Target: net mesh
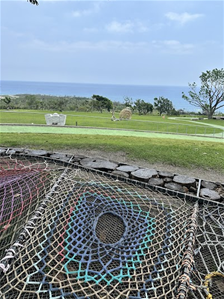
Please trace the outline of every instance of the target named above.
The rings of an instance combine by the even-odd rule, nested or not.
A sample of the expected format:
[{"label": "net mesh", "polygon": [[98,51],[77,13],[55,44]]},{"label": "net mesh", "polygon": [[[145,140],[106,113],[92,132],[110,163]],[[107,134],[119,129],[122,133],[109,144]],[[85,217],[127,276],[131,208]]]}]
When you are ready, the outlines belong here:
[{"label": "net mesh", "polygon": [[200,203],[163,191],[153,190],[131,181],[122,181],[95,171],[90,171],[71,164],[64,165],[48,160],[23,157],[15,158],[3,156],[1,160],[2,170],[1,179],[2,209],[0,245],[2,258],[0,262],[0,294],[4,299],[19,298],[28,299],[51,298],[89,298],[93,299],[102,298],[164,298],[223,298],[224,222],[224,204],[211,202]]},{"label": "net mesh", "polygon": [[42,161],[40,162],[34,160],[22,159],[3,159],[2,157],[0,165],[0,204],[1,202],[0,211],[0,260],[4,254],[5,249],[15,240],[19,231],[23,225],[29,218],[36,208],[45,197],[53,181],[57,179],[57,175],[58,171],[55,169],[52,173],[53,163],[50,168],[47,163]]}]

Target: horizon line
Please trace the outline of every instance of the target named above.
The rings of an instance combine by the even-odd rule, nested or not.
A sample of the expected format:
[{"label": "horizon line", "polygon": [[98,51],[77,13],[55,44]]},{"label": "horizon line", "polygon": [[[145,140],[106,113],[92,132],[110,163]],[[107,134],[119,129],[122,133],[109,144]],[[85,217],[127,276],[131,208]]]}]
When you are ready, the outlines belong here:
[{"label": "horizon line", "polygon": [[101,83],[85,82],[81,82],[63,81],[38,81],[20,80],[16,80],[0,79],[0,82],[22,82],[39,83],[57,83],[74,84],[83,84],[102,85],[115,85],[132,86],[159,86],[176,87],[190,87],[187,85],[173,85],[155,84],[148,84],[124,83]]}]

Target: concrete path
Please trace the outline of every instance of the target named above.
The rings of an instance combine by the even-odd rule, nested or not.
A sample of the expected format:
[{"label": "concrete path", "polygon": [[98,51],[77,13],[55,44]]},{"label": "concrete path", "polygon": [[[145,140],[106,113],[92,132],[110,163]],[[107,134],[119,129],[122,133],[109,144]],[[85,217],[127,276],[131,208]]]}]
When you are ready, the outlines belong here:
[{"label": "concrete path", "polygon": [[62,127],[40,126],[27,126],[19,125],[21,126],[13,125],[14,126],[6,125],[0,125],[0,133],[30,133],[53,134],[71,134],[96,135],[131,136],[135,137],[158,138],[176,139],[189,140],[197,140],[213,142],[217,142],[224,143],[224,139],[211,137],[200,136],[186,135],[182,134],[157,133],[141,131],[121,130],[108,129],[92,128],[68,127]]},{"label": "concrete path", "polygon": [[[199,124],[215,128],[220,129],[223,131],[223,132],[219,133],[215,133],[216,138],[217,137],[224,138],[224,130],[224,126],[217,125],[208,123],[206,123],[198,121],[194,121],[188,118],[181,118],[182,121],[185,121],[190,122],[195,124]],[[179,118],[173,117],[169,117],[169,119],[177,120],[178,118],[180,121],[180,116]]]}]

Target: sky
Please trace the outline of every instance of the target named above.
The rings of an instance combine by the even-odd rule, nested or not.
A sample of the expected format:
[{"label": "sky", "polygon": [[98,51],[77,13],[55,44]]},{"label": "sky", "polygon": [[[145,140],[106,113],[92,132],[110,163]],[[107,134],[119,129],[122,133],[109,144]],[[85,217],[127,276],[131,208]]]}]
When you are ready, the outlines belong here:
[{"label": "sky", "polygon": [[153,1],[149,0],[123,1],[110,0],[94,1],[65,1],[39,0],[39,6],[35,6],[24,0],[0,0],[1,18],[1,80],[64,82],[114,84],[187,86],[189,82],[201,83],[199,77],[203,71],[224,68],[223,32],[224,28],[224,1],[181,1]]}]

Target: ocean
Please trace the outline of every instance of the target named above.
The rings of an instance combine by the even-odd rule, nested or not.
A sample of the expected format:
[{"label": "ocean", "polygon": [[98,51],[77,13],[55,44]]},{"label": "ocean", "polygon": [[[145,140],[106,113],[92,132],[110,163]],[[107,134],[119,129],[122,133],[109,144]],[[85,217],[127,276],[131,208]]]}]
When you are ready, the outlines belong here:
[{"label": "ocean", "polygon": [[190,105],[186,100],[182,99],[182,92],[188,95],[189,87],[187,86],[162,86],[140,85],[129,85],[107,84],[76,83],[48,82],[14,81],[0,81],[0,91],[1,95],[35,94],[62,96],[73,96],[90,97],[94,94],[100,95],[108,98],[112,101],[124,102],[124,98],[127,97],[132,98],[133,101],[140,99],[153,104],[154,102],[154,98],[162,96],[171,100],[176,110],[180,109],[184,109],[187,111],[198,111],[197,107]]}]

